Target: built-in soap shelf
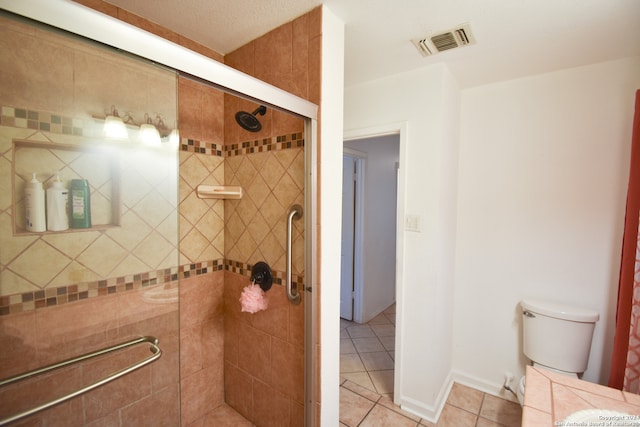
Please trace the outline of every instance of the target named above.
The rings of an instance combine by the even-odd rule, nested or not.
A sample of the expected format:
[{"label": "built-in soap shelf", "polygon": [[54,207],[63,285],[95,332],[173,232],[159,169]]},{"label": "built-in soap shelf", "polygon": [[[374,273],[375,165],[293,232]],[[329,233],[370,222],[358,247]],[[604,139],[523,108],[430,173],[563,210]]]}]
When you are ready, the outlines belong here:
[{"label": "built-in soap shelf", "polygon": [[196,193],[198,198],[205,199],[241,199],[243,195],[243,190],[241,186],[210,185],[199,185],[196,189]]},{"label": "built-in soap shelf", "polygon": [[[68,233],[115,228],[120,226],[121,204],[120,170],[118,157],[115,151],[85,144],[63,144],[43,141],[13,140],[13,159],[12,163],[13,189],[12,194],[14,235],[29,235]],[[38,180],[42,182],[45,189],[49,187],[58,174],[68,190],[71,178],[86,178],[92,188],[91,207],[92,226],[88,228],[70,228],[66,230],[36,232],[27,230],[25,224],[25,209],[24,192],[27,178],[35,172]]]}]

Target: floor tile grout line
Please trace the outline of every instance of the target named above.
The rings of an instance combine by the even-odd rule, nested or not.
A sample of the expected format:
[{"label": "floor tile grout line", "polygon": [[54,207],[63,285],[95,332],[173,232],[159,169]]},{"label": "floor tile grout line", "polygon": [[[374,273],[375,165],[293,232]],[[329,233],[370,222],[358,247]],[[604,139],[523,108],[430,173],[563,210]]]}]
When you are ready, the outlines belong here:
[{"label": "floor tile grout line", "polygon": [[[360,425],[377,405],[381,405],[385,409],[398,414],[411,421],[413,420],[379,403],[384,396],[379,390],[370,372],[393,371],[395,376],[394,367],[395,369],[395,358],[391,356],[390,352],[381,340],[382,337],[378,334],[369,322],[361,325],[354,322],[346,321],[347,322],[344,328],[347,336],[365,371],[359,371],[366,373],[370,383],[374,390],[370,390],[369,388],[356,383],[360,387],[377,395],[377,400],[364,417],[359,422],[356,427]],[[394,369],[369,370],[362,359],[363,353],[385,353],[392,360]],[[354,342],[354,338],[375,338],[382,349],[381,351],[360,351]],[[373,336],[367,337],[353,337],[349,331],[350,326],[361,326],[366,325],[373,334]],[[385,313],[381,313],[387,321],[387,323],[378,323],[382,325],[392,326],[394,331],[393,337],[395,338],[395,323],[391,322]],[[346,387],[345,388],[368,400],[368,398]],[[340,383],[342,388],[347,380]],[[415,427],[419,426],[420,421],[417,421]],[[393,402],[393,391],[390,395]],[[389,338],[391,335],[387,335]]]},{"label": "floor tile grout line", "polygon": [[[365,371],[356,371],[359,372],[365,372],[370,382],[374,389],[373,392],[381,396],[383,396],[379,388],[376,384],[370,372],[394,371],[395,363],[395,358],[391,356],[390,352],[384,345],[380,337],[371,326],[368,322],[362,325],[353,322],[345,321],[345,326],[344,328],[350,340],[351,344],[357,355]],[[394,367],[391,369],[369,369],[365,364],[361,354],[368,353],[375,353],[370,351],[360,351],[354,342],[353,343],[354,338],[375,338],[382,349],[380,352],[384,352],[392,360]],[[362,326],[364,325],[368,326],[373,333],[374,336],[370,337],[352,337],[349,328],[353,326]],[[394,327],[394,335],[395,333],[395,325],[390,322],[384,325],[390,325]],[[349,355],[353,353],[345,353]],[[364,388],[368,388],[363,386]],[[391,395],[393,395],[392,391]]]}]

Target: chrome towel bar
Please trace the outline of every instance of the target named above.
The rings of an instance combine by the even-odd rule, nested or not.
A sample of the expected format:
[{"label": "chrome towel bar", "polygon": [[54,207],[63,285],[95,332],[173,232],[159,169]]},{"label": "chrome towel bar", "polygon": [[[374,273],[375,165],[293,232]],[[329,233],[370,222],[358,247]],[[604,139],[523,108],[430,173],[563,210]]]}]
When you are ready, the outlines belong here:
[{"label": "chrome towel bar", "polygon": [[0,426],[3,426],[41,411],[90,391],[151,363],[161,357],[162,351],[158,346],[159,340],[151,336],[144,336],[79,356],[56,363],[24,373],[0,380],[0,387],[5,386],[42,374],[64,367],[116,351],[126,348],[145,343],[149,343],[152,355],[91,384],[61,397],[42,404],[9,417],[0,420]]}]

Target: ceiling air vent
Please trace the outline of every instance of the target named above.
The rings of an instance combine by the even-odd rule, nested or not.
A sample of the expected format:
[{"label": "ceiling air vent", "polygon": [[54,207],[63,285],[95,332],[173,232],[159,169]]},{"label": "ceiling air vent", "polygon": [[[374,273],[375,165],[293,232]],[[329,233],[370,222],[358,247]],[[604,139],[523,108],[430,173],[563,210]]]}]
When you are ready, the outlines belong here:
[{"label": "ceiling air vent", "polygon": [[412,40],[413,43],[423,56],[429,56],[443,51],[461,47],[475,43],[475,39],[472,34],[468,24],[465,24],[451,30],[421,38]]}]

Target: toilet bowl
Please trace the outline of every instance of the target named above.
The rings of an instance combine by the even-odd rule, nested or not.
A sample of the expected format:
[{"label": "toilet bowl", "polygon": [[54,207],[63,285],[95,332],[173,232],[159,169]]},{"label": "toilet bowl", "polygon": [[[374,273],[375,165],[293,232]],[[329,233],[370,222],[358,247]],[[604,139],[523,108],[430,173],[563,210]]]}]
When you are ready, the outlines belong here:
[{"label": "toilet bowl", "polygon": [[[579,373],[583,373],[587,367],[595,324],[599,318],[598,312],[589,309],[539,300],[524,300],[520,302],[523,319],[523,353],[530,359],[533,366],[577,378]],[[525,376],[518,383],[516,394],[520,403],[524,404]]]}]

